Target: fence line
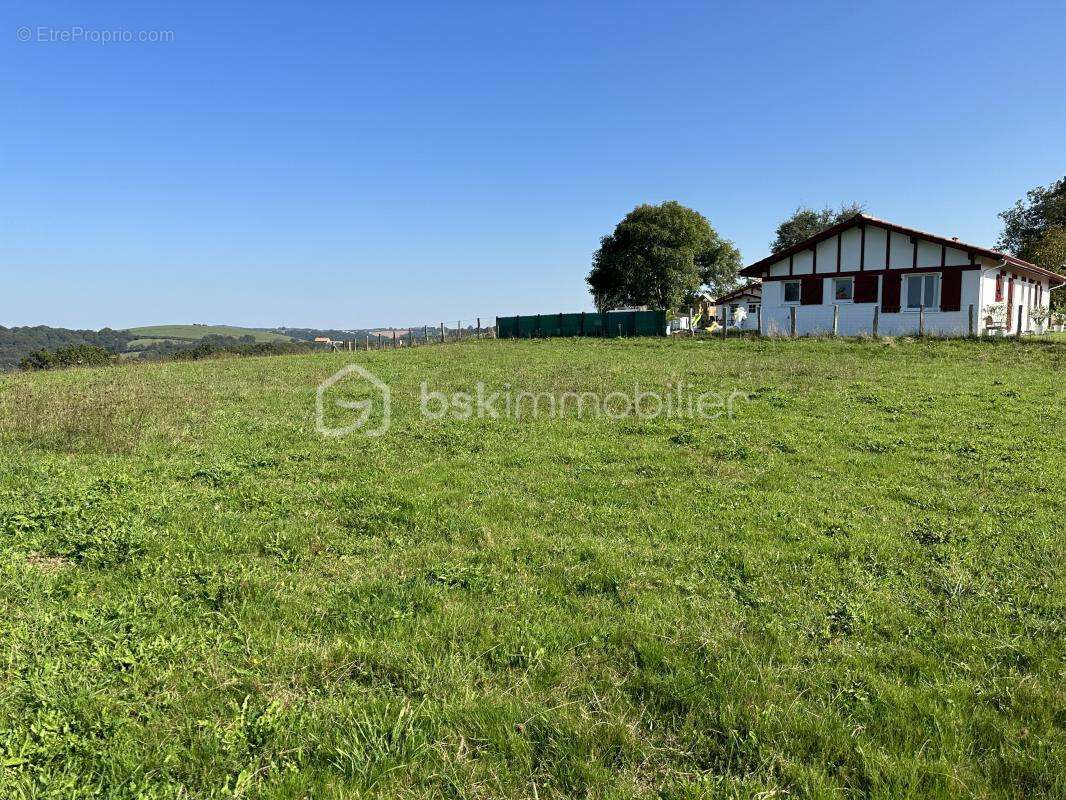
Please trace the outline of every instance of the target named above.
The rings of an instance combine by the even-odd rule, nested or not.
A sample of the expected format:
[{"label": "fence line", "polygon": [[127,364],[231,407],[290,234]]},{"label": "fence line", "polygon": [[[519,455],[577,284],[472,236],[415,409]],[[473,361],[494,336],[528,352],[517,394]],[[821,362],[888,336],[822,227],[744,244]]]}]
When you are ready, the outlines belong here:
[{"label": "fence line", "polygon": [[455,320],[451,327],[448,322],[442,321],[437,325],[424,325],[405,328],[401,327],[380,331],[369,331],[357,337],[311,343],[326,351],[339,352],[348,352],[396,349],[466,341],[476,341],[496,338],[496,316],[476,317],[466,320]]},{"label": "fence line", "polygon": [[[611,312],[612,318],[592,312],[475,317],[465,320],[456,320],[452,326],[444,320],[438,324],[365,333],[359,338],[313,343],[333,352],[383,350],[492,339],[538,338],[576,336],[626,337],[636,335],[652,335],[651,325],[664,326],[661,312],[654,312],[656,319],[650,320],[651,312]],[[972,303],[951,311],[933,310],[922,307],[907,315],[883,314],[879,303],[871,305],[868,318],[856,319],[856,306],[848,305],[846,315],[841,305],[799,307],[792,305],[769,314],[760,304],[756,329],[722,329],[721,335],[785,336],[790,337],[817,335],[842,336],[924,336],[1037,335],[1042,331],[1022,322],[1024,306],[1018,306],[1010,324],[989,326]],[[648,320],[637,321],[637,314],[650,316]]]}]

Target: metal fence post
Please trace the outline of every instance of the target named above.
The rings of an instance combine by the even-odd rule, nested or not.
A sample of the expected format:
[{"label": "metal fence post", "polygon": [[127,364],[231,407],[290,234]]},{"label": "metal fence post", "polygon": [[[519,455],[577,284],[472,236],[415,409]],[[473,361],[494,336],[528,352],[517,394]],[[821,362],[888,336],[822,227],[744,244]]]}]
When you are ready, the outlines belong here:
[{"label": "metal fence post", "polygon": [[879,325],[880,309],[878,305],[875,305],[873,311],[872,336],[877,339],[879,335]]},{"label": "metal fence post", "polygon": [[919,329],[918,333],[919,337],[924,337],[925,333],[925,308],[924,304],[919,306]]},{"label": "metal fence post", "polygon": [[795,339],[797,332],[797,310],[795,305],[790,306],[790,337]]},{"label": "metal fence post", "polygon": [[837,337],[839,332],[839,304],[834,304],[833,310],[832,333],[833,337]]}]

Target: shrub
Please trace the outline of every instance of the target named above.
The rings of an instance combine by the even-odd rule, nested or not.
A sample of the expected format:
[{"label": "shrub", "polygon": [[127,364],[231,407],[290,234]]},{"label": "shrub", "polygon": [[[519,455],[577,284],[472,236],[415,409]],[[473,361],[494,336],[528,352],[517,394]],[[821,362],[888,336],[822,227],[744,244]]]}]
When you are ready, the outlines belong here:
[{"label": "shrub", "polygon": [[116,359],[109,351],[100,346],[85,344],[77,344],[57,349],[53,352],[42,350],[25,357],[19,364],[21,370],[36,370],[62,368],[76,366],[103,366],[111,363]]}]

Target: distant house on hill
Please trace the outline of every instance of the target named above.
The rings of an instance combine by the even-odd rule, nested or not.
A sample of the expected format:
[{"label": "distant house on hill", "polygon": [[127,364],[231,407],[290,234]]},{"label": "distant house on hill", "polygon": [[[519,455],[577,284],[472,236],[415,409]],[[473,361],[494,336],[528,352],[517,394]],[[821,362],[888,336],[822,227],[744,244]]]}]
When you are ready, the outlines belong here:
[{"label": "distant house on hill", "polygon": [[790,333],[794,313],[797,336],[831,332],[835,315],[840,335],[872,334],[876,312],[878,332],[885,335],[914,335],[922,326],[927,334],[967,335],[972,327],[975,334],[1031,332],[1037,329],[1031,310],[1050,304],[1050,291],[1066,282],[1062,276],[1001,252],[901,226],[860,213],[802,242],[746,267],[740,274],[762,281],[761,333]]},{"label": "distant house on hill", "polygon": [[[722,295],[714,300],[716,311],[716,322],[727,327],[735,325],[738,315],[743,317],[738,326],[742,329],[756,330],[758,322],[759,308],[762,296],[762,287],[759,282],[754,281],[727,293]],[[743,315],[736,314],[742,309]]]}]

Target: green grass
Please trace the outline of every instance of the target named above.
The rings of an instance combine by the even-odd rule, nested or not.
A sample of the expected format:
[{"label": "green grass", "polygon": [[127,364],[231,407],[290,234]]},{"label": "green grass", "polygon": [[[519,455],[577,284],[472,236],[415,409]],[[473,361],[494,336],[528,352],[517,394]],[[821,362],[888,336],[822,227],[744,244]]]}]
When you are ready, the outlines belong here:
[{"label": "green grass", "polygon": [[[1066,474],[1066,345],[1046,342],[560,340],[471,343],[356,355],[392,387],[393,425],[386,437],[322,439],[313,428],[314,387],[353,357],[335,354],[157,364],[6,376],[0,382],[0,642],[0,796],[7,798],[850,797],[1062,797],[1066,792],[1064,657]],[[647,389],[683,381],[701,390],[751,391],[732,420],[422,420],[417,413],[421,380],[434,389],[467,390],[475,383],[561,392]]]},{"label": "green grass", "polygon": [[284,341],[292,341],[291,337],[276,333],[256,329],[221,325],[159,325],[130,328],[128,331],[142,338],[130,342],[129,348],[135,349],[135,344],[142,347],[154,340],[196,341],[208,335],[230,336],[237,338],[248,335],[254,336],[257,342]]}]

